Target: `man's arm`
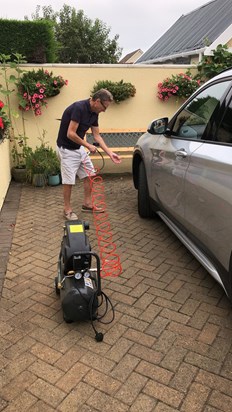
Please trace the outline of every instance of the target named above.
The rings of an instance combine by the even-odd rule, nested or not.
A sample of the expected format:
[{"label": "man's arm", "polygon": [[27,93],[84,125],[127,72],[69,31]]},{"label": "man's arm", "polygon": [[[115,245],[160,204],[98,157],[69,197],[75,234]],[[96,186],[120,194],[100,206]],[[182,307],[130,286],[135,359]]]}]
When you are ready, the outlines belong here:
[{"label": "man's arm", "polygon": [[71,120],[69,124],[68,130],[67,133],[67,137],[74,142],[87,148],[91,153],[95,153],[96,151],[96,147],[93,145],[92,145],[77,135],[76,131],[79,125],[80,124],[76,122]]},{"label": "man's arm", "polygon": [[121,163],[121,161],[120,157],[109,148],[104,141],[99,132],[99,128],[95,126],[92,126],[91,128],[94,139],[100,146],[105,153],[109,156],[114,163]]}]

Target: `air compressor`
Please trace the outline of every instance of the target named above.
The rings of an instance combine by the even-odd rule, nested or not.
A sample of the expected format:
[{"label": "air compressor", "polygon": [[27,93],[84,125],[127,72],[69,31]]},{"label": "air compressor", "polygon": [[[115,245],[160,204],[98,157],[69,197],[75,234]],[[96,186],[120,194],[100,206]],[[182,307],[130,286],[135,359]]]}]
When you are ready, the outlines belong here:
[{"label": "air compressor", "polygon": [[[103,334],[97,331],[94,325],[94,321],[98,320],[104,323],[109,323],[113,321],[114,317],[114,309],[112,304],[108,297],[104,294],[101,288],[101,278],[100,274],[101,268],[100,259],[97,253],[91,250],[91,246],[86,232],[89,228],[89,223],[78,219],[79,220],[65,221],[64,230],[58,261],[58,272],[55,278],[55,286],[56,292],[60,297],[64,320],[68,323],[79,321],[90,321],[95,332],[95,339],[99,342],[103,340]],[[110,322],[103,322],[102,320],[110,307],[113,315]],[[98,310],[104,303],[104,313],[99,315]],[[96,267],[91,267],[94,262]]]}]

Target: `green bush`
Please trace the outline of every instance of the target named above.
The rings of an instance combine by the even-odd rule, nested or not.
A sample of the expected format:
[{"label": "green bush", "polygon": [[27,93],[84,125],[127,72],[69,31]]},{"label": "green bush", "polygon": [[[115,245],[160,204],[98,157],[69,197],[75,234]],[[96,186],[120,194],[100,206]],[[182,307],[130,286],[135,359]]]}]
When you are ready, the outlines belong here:
[{"label": "green bush", "polygon": [[41,143],[41,145],[36,147],[34,151],[31,151],[28,155],[26,159],[26,167],[29,178],[31,180],[34,174],[43,174],[46,179],[50,175],[57,175],[60,171],[60,164],[59,160],[55,151],[52,147],[48,146],[44,143]]},{"label": "green bush", "polygon": [[108,90],[113,96],[115,102],[118,103],[131,97],[135,96],[136,91],[135,87],[131,83],[127,83],[122,80],[118,82],[114,82],[106,80],[96,82],[91,92],[91,96],[92,95],[102,88]]},{"label": "green bush", "polygon": [[211,56],[203,56],[201,62],[197,65],[198,73],[197,77],[205,81],[212,78],[213,77],[218,74],[225,69],[228,68],[232,67],[232,53],[228,51],[228,46],[219,44],[215,50],[213,50],[213,55]]}]

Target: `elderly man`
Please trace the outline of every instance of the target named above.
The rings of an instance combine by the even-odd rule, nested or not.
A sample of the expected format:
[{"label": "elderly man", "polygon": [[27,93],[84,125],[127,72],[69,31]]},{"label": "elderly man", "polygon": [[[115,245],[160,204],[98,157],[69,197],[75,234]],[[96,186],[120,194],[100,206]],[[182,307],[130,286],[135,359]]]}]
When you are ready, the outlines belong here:
[{"label": "elderly man", "polygon": [[[91,160],[85,148],[91,153],[96,153],[96,146],[87,142],[84,137],[90,127],[95,141],[111,159],[116,164],[121,162],[120,157],[115,153],[111,151],[105,143],[99,132],[98,119],[99,113],[105,112],[113,101],[113,96],[107,89],[100,89],[91,97],[87,99],[75,102],[66,108],[62,116],[57,141],[57,149],[61,164],[61,172],[63,188],[64,208],[64,217],[68,220],[74,220],[78,219],[77,214],[72,210],[71,203],[71,198],[72,186],[75,185],[76,176],[83,180],[84,186],[84,203],[81,210],[84,212],[92,212],[93,208],[91,201],[91,183],[88,175],[95,175],[95,170]],[[103,212],[103,210],[95,207],[94,212]]]}]

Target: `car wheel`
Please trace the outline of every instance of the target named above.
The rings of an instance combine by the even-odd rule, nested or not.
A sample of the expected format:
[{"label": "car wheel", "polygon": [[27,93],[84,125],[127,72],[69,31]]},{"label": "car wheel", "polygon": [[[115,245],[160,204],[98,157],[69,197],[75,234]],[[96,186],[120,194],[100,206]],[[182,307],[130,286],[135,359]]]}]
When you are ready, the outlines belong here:
[{"label": "car wheel", "polygon": [[146,175],[145,166],[143,162],[141,162],[139,166],[139,170],[138,189],[138,212],[141,218],[147,218],[152,216],[152,211],[150,203],[149,194]]}]

